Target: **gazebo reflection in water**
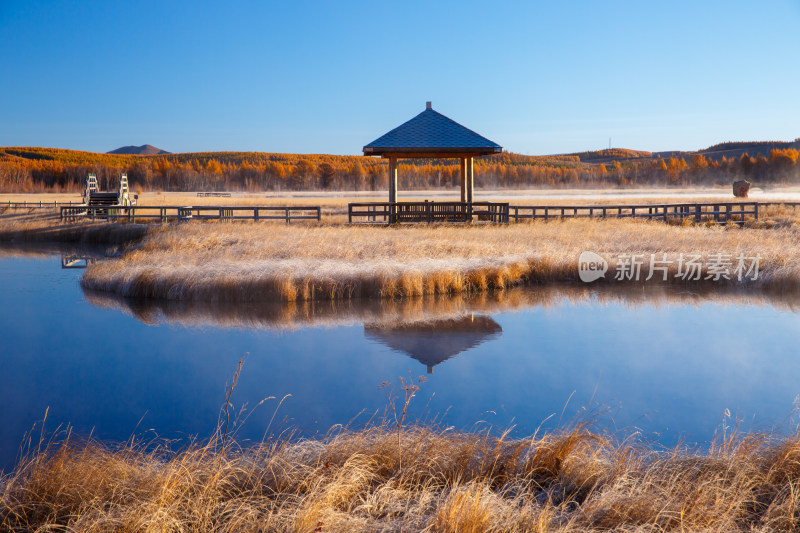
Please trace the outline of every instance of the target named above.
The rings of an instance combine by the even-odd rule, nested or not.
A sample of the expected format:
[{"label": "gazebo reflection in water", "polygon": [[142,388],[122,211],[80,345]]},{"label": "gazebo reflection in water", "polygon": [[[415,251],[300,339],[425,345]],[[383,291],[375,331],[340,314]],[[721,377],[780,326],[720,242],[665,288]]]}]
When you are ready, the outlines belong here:
[{"label": "gazebo reflection in water", "polygon": [[477,315],[470,315],[465,317],[386,325],[365,325],[364,330],[367,338],[383,344],[392,349],[403,353],[425,365],[429,374],[433,373],[433,367],[456,355],[500,336],[502,332],[502,327],[489,316]]}]

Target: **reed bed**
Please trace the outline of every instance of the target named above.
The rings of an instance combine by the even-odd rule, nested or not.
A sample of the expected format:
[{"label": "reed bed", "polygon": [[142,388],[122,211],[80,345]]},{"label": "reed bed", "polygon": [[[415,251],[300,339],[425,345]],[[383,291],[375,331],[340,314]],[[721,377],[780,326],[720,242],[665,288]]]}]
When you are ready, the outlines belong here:
[{"label": "reed bed", "polygon": [[[362,297],[386,299],[499,291],[521,284],[543,284],[576,280],[578,256],[584,249],[596,252],[610,261],[607,276],[596,283],[613,282],[617,258],[640,253],[646,261],[652,253],[673,262],[667,275],[674,283],[679,254],[700,254],[705,258],[717,253],[761,258],[759,277],[740,284],[776,292],[800,288],[800,209],[769,206],[761,219],[743,227],[686,224],[672,225],[657,221],[607,219],[573,219],[494,226],[476,224],[471,226],[453,225],[382,227],[352,226],[332,223],[287,225],[263,222],[159,224],[135,224],[79,222],[64,224],[53,211],[8,209],[0,214],[0,242],[63,242],[125,246],[127,251],[118,258],[90,266],[83,279],[84,288],[125,296],[214,302],[339,300]],[[718,282],[696,281],[692,286],[738,284],[724,279]]]},{"label": "reed bed", "polygon": [[0,528],[5,531],[419,531],[442,532],[531,531],[796,531],[800,524],[800,436],[725,435],[703,452],[680,448],[665,450],[630,438],[623,441],[579,426],[521,440],[419,426],[406,427],[399,435],[395,428],[382,426],[356,431],[341,431],[319,440],[275,440],[244,448],[217,438],[204,445],[192,444],[177,452],[163,445],[134,443],[64,442],[27,455],[0,482]]},{"label": "reed bed", "polygon": [[[758,280],[744,279],[740,284],[777,290],[800,288],[800,228],[792,222],[767,229],[700,225],[675,226],[656,221],[573,219],[508,225],[451,225],[380,227],[329,225],[266,225],[253,222],[169,225],[151,229],[139,244],[118,258],[89,266],[82,281],[84,288],[134,297],[213,301],[297,301],[364,297],[399,298],[504,290],[525,283],[539,284],[577,280],[579,254],[586,250],[594,251],[609,260],[609,273],[597,283],[614,283],[616,261],[621,256],[635,254],[665,256],[672,261],[667,278],[675,280],[679,254],[727,254],[731,256],[761,257]],[[705,276],[694,284],[739,284],[739,280],[706,281]]]}]

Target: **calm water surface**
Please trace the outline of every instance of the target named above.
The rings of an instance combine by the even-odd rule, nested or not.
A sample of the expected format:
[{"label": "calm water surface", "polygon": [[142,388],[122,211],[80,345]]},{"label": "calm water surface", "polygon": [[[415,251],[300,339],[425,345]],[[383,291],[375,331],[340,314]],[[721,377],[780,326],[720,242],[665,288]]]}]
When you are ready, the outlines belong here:
[{"label": "calm water surface", "polygon": [[62,255],[0,250],[0,469],[12,467],[24,434],[47,414],[46,430],[69,424],[77,432],[120,441],[136,433],[171,438],[209,435],[216,425],[226,386],[240,358],[245,357],[244,368],[232,401],[252,407],[266,397],[277,397],[256,408],[237,434],[240,440],[257,439],[289,429],[305,437],[323,433],[336,424],[364,424],[376,412],[380,418],[387,404],[381,382],[397,383],[398,377],[428,378],[414,402],[414,417],[466,429],[512,427],[519,437],[593,412],[601,426],[626,433],[638,429],[646,437],[667,445],[682,441],[704,444],[714,437],[727,410],[747,428],[792,427],[796,399],[800,393],[800,360],[796,346],[800,325],[800,298],[784,297],[776,301],[753,295],[727,294],[717,299],[647,288],[628,293],[588,292],[586,287],[513,291],[501,297],[429,302],[318,304],[303,306],[224,306],[124,301],[100,294],[85,294],[79,286],[81,269],[62,269]]}]

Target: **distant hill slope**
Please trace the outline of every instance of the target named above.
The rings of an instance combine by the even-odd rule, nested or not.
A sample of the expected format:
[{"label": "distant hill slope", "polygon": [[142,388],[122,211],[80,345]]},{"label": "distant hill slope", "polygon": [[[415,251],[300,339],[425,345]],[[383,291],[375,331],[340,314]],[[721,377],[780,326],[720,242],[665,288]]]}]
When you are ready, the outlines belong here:
[{"label": "distant hill slope", "polygon": [[153,155],[168,154],[168,152],[148,144],[140,146],[124,146],[114,150],[107,152],[108,154],[131,155]]},{"label": "distant hill slope", "polygon": [[688,159],[697,154],[703,154],[706,158],[718,161],[724,157],[728,159],[739,158],[745,153],[753,157],[760,155],[767,157],[773,149],[800,149],[800,138],[792,142],[779,141],[727,142],[717,144],[707,148],[694,151],[668,151],[650,152],[616,148],[552,156],[566,160],[577,157],[582,163],[608,163],[614,161],[620,161],[642,159],[669,158],[671,157]]},{"label": "distant hill slope", "polygon": [[796,139],[794,142],[772,141],[750,142],[729,142],[721,143],[699,151],[704,156],[711,159],[720,159],[724,156],[729,159],[741,157],[744,152],[753,157],[758,155],[769,156],[770,150],[777,149],[800,149],[800,139]]}]

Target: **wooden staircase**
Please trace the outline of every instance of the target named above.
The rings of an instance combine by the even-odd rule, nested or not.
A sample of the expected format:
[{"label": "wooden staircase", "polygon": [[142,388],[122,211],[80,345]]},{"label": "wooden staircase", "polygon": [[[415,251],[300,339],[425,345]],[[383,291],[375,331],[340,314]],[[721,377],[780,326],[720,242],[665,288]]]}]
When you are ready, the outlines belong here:
[{"label": "wooden staircase", "polygon": [[96,174],[89,174],[87,178],[83,199],[85,205],[95,208],[92,211],[93,216],[108,216],[110,207],[126,207],[132,205],[129,189],[127,175],[123,173],[120,176],[118,190],[114,192],[100,192],[97,179]]}]

